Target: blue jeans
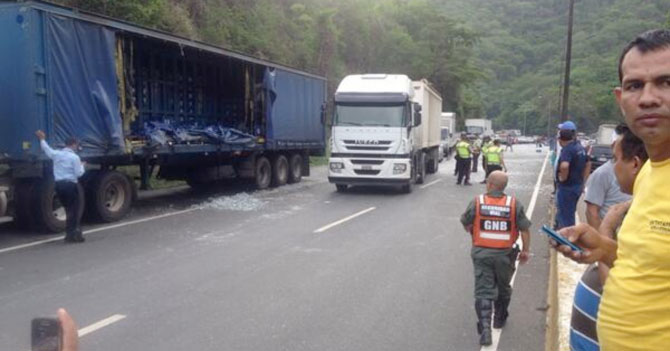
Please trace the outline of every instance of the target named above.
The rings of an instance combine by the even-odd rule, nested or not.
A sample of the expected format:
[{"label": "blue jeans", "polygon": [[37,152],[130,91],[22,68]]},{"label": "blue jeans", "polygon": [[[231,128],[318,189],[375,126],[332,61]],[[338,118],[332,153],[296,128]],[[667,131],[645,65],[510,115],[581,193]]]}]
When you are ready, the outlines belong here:
[{"label": "blue jeans", "polygon": [[566,186],[559,183],[557,190],[556,201],[557,211],[556,215],[557,223],[557,229],[576,225],[575,224],[575,214],[578,201],[582,191],[582,184]]}]

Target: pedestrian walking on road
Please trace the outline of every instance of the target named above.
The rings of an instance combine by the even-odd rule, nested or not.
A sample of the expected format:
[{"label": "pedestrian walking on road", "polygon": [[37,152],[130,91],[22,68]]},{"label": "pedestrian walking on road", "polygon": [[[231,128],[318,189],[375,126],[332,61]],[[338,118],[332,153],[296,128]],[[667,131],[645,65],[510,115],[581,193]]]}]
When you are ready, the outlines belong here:
[{"label": "pedestrian walking on road", "polygon": [[465,133],[461,134],[461,140],[457,143],[456,147],[457,151],[457,186],[462,184],[467,186],[471,185],[470,180],[471,161],[472,153],[472,148]]},{"label": "pedestrian walking on road", "polygon": [[[502,328],[505,324],[509,314],[508,309],[511,299],[512,289],[510,282],[515,270],[515,263],[518,257],[520,263],[525,263],[529,260],[530,237],[529,230],[531,223],[525,214],[523,205],[513,196],[504,193],[508,180],[507,175],[501,171],[494,171],[489,176],[487,182],[487,193],[480,195],[471,201],[466,210],[461,217],[461,222],[467,232],[471,233],[473,244],[471,255],[474,267],[475,285],[475,309],[478,320],[477,327],[481,345],[490,345],[492,341],[491,319],[493,315],[493,328]],[[515,244],[519,236],[521,232],[522,249],[520,250]]]},{"label": "pedestrian walking on road", "polygon": [[485,179],[480,183],[486,183],[486,180],[491,173],[495,171],[501,171],[508,172],[503,158],[503,150],[500,145],[500,141],[496,139],[491,146],[487,147],[483,157],[487,160],[486,172]]},{"label": "pedestrian walking on road", "polygon": [[53,150],[46,141],[46,136],[43,131],[39,130],[35,133],[40,141],[41,148],[44,152],[53,162],[53,174],[55,182],[55,190],[59,200],[66,210],[66,229],[65,242],[82,242],[85,240],[80,226],[80,211],[83,204],[80,200],[78,184],[78,179],[85,173],[84,166],[76,152],[79,144],[76,138],[71,137],[65,140],[66,147],[60,150]]},{"label": "pedestrian walking on road", "polygon": [[557,228],[562,228],[575,225],[575,214],[578,201],[584,189],[584,184],[590,173],[590,161],[583,146],[576,138],[576,125],[571,121],[566,121],[560,125],[559,137],[559,141],[562,148],[558,161],[557,172],[557,177],[558,182],[556,199],[557,211],[556,217],[557,221]]},{"label": "pedestrian walking on road", "polygon": [[509,149],[512,153],[513,151],[514,138],[512,135],[508,135],[506,139],[506,147],[505,151],[506,151]]},{"label": "pedestrian walking on road", "polygon": [[[492,141],[490,136],[485,136],[483,140],[482,149],[481,147],[482,163],[482,168],[486,173],[487,167],[487,162],[486,157],[487,149],[492,146],[493,146],[493,141]],[[484,183],[486,182],[481,182]]]},{"label": "pedestrian walking on road", "polygon": [[478,172],[478,168],[479,156],[480,156],[483,143],[479,136],[475,136],[475,138],[472,142],[472,173],[476,173]]}]

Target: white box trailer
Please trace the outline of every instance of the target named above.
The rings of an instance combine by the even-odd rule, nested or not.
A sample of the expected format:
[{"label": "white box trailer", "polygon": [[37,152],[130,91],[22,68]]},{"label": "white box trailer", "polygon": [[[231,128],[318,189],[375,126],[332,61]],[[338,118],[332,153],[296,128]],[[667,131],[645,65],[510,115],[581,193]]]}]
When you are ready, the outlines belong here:
[{"label": "white box trailer", "polygon": [[440,141],[440,122],[442,110],[442,98],[426,79],[412,82],[414,93],[414,97],[413,101],[421,105],[422,124],[416,131],[420,133],[419,138],[419,145],[424,149],[438,148]]},{"label": "white box trailer", "polygon": [[598,131],[596,137],[596,144],[611,145],[615,139],[615,132],[616,124],[603,124],[598,126]]}]

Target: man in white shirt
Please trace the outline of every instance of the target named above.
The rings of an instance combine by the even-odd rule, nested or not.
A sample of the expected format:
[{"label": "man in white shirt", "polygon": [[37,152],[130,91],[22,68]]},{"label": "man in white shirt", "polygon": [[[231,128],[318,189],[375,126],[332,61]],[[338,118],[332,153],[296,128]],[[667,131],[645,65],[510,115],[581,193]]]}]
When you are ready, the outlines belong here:
[{"label": "man in white shirt", "polygon": [[83,242],[84,238],[80,226],[80,208],[83,204],[79,200],[78,179],[85,173],[84,166],[76,152],[79,144],[76,138],[69,138],[65,141],[66,147],[60,150],[53,150],[46,142],[46,136],[43,131],[39,130],[35,134],[39,138],[41,147],[44,152],[53,162],[53,172],[55,183],[55,191],[60,201],[66,209],[66,231],[65,242]]}]

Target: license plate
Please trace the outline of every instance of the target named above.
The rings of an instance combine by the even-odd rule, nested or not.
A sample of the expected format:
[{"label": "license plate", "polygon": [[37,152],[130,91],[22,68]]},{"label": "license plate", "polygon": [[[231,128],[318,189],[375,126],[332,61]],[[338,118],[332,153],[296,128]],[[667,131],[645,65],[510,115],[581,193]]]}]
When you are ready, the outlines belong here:
[{"label": "license plate", "polygon": [[370,165],[363,165],[362,168],[362,170],[372,170],[372,166]]}]

